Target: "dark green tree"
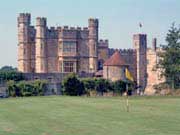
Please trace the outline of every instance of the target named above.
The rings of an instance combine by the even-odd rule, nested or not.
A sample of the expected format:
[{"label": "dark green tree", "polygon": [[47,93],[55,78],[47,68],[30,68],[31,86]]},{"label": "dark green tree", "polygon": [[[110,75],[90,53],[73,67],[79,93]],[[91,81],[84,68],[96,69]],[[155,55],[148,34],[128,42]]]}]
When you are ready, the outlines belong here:
[{"label": "dark green tree", "polygon": [[10,80],[19,81],[24,80],[24,77],[22,73],[14,71],[0,71],[0,81],[5,81],[5,82]]},{"label": "dark green tree", "polygon": [[126,82],[120,80],[115,82],[114,83],[114,91],[115,93],[119,93],[121,96],[126,90]]},{"label": "dark green tree", "polygon": [[96,79],[95,82],[96,91],[100,93],[101,93],[102,96],[104,92],[108,92],[110,87],[110,82],[108,80],[104,79]]},{"label": "dark green tree", "polygon": [[90,93],[90,91],[95,90],[95,79],[91,78],[85,78],[80,80],[83,82],[86,92],[86,93]]},{"label": "dark green tree", "polygon": [[4,66],[0,68],[0,72],[4,72],[17,71],[17,68],[15,68],[11,66]]},{"label": "dark green tree", "polygon": [[64,94],[72,96],[80,96],[84,94],[85,94],[85,90],[84,85],[77,77],[75,74],[71,74],[67,76],[63,81],[63,86]]},{"label": "dark green tree", "polygon": [[159,64],[158,68],[164,69],[160,71],[162,71],[162,75],[166,77],[167,82],[172,88],[172,89],[180,87],[180,28],[177,28],[174,23],[173,23],[167,34],[166,39],[167,44],[165,45],[161,45],[162,49],[162,50],[159,54],[160,57]]}]

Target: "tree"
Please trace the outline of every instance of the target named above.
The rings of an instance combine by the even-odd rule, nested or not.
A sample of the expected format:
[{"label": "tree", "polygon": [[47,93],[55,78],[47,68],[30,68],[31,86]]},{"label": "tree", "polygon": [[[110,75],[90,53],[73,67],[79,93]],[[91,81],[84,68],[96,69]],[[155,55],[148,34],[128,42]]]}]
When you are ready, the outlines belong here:
[{"label": "tree", "polygon": [[14,97],[19,96],[17,97],[22,96],[42,96],[44,94],[44,90],[46,86],[47,82],[48,81],[43,80],[27,81],[22,81],[16,82],[13,80],[11,80],[7,82],[8,90],[8,92],[9,96]]},{"label": "tree", "polygon": [[80,96],[86,93],[85,92],[84,84],[79,80],[75,74],[71,74],[69,75],[63,80],[63,84],[64,92],[66,95],[75,96]]},{"label": "tree", "polygon": [[83,82],[86,92],[86,93],[90,93],[90,91],[95,90],[95,79],[91,78],[85,78],[81,80]]},{"label": "tree", "polygon": [[16,88],[15,81],[11,80],[7,82],[8,91],[8,95],[12,97],[15,97],[16,95],[15,90],[16,92]]},{"label": "tree", "polygon": [[11,66],[4,66],[0,68],[0,72],[3,72],[1,71],[6,72],[13,71],[17,71],[17,68],[15,68]]},{"label": "tree", "polygon": [[3,81],[7,81],[12,80],[17,81],[24,80],[23,74],[19,72],[13,71],[0,71],[0,80]]},{"label": "tree", "polygon": [[159,64],[158,68],[164,69],[162,70],[161,71],[163,76],[165,76],[168,84],[171,85],[171,86],[173,89],[179,87],[178,85],[180,84],[180,28],[177,28],[174,23],[173,23],[167,34],[166,39],[167,44],[165,45],[161,45],[162,49],[162,50],[159,54],[160,57]]},{"label": "tree", "polygon": [[46,80],[35,80],[33,83],[32,81],[33,85],[32,83],[33,87],[33,93],[31,93],[35,96],[38,96],[36,95],[41,96],[43,95],[46,88],[47,82]]},{"label": "tree", "polygon": [[120,93],[122,95],[126,90],[126,83],[123,81],[119,80],[119,81],[114,82],[114,92],[116,93]]},{"label": "tree", "polygon": [[96,85],[95,83],[96,87],[96,91],[101,93],[102,96],[104,92],[108,92],[108,91],[110,87],[110,82],[108,80],[104,79],[96,79],[95,81]]}]

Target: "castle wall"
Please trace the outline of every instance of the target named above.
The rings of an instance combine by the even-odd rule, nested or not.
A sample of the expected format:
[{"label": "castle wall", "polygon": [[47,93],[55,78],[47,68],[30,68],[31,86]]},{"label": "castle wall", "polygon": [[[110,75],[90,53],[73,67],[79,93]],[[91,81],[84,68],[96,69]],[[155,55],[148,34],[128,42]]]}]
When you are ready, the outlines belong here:
[{"label": "castle wall", "polygon": [[145,94],[150,95],[151,95],[155,94],[156,90],[154,89],[154,85],[160,84],[161,83],[165,81],[165,78],[163,77],[161,77],[161,70],[156,68],[157,64],[158,64],[158,60],[159,58],[157,54],[159,50],[154,50],[154,46],[152,50],[150,47],[147,51],[147,85],[145,90]]},{"label": "castle wall", "polygon": [[[98,70],[102,70],[103,64],[115,51],[115,49],[109,49],[108,40],[99,40],[98,34],[99,24],[98,19],[92,19],[92,18],[88,20],[88,27],[81,28],[79,27],[70,27],[66,26],[62,27],[52,27],[48,28],[46,23],[46,18],[38,17],[36,21],[36,27],[31,26],[31,15],[27,13],[21,13],[18,17],[18,70],[24,73],[62,73],[67,72],[63,69],[70,69],[70,72],[81,73],[94,73]],[[147,84],[147,88],[152,89],[153,85],[164,81],[164,79],[159,79],[160,71],[156,69],[154,72],[152,69],[155,64],[156,66],[158,60],[156,46],[157,42],[155,38],[153,40],[153,45],[152,49],[147,49],[147,36],[144,34],[135,34],[133,37],[133,43],[134,49],[119,49],[119,51],[128,66],[129,70],[133,76],[134,80],[136,81],[138,86],[140,86],[139,90],[144,90]],[[113,74],[109,76],[117,78],[116,74],[122,73],[120,72],[123,71],[116,67],[112,67],[109,69],[105,68],[104,72]],[[113,71],[117,68],[117,72]],[[122,74],[119,75],[122,77]]]},{"label": "castle wall", "polygon": [[89,26],[88,24],[89,34],[89,72],[93,72],[92,73],[97,71],[97,63],[98,65],[97,61],[98,59],[97,57],[98,37],[98,30],[99,24],[98,19],[92,19],[92,18],[88,20]]},{"label": "castle wall", "polygon": [[88,36],[89,38],[89,32],[88,28],[84,28],[78,32],[78,72],[87,72],[88,74],[89,70],[89,41]]},{"label": "castle wall", "polygon": [[126,79],[125,74],[125,70],[126,66],[104,66],[103,69],[103,78],[111,80],[111,81],[124,80]]},{"label": "castle wall", "polygon": [[47,36],[46,34],[47,38],[47,60],[48,72],[51,73],[58,72],[58,68],[57,70],[58,66],[58,34],[57,30],[54,29],[56,28],[51,28],[47,30]]},{"label": "castle wall", "polygon": [[108,49],[109,45],[108,40],[101,40],[103,39],[99,40],[98,45],[98,70],[102,70],[103,69],[103,65],[105,61],[109,58],[109,54]]},{"label": "castle wall", "polygon": [[136,57],[136,51],[132,49],[122,50],[120,48],[120,53],[123,58],[128,66],[128,69],[132,75],[134,80],[137,81],[137,74],[136,69],[137,71],[136,64],[137,64]]},{"label": "castle wall", "polygon": [[35,42],[36,31],[34,27],[35,26],[31,26],[29,32],[29,39],[30,51],[31,55],[30,53],[31,56],[30,61],[31,66],[30,69],[31,67],[30,72],[35,72],[35,44],[36,40]]},{"label": "castle wall", "polygon": [[46,33],[47,35],[46,30],[47,30],[46,23],[46,18],[42,18],[38,17],[36,20],[36,46],[35,44],[36,50],[35,48],[36,56],[36,60],[35,64],[36,68],[35,67],[36,73],[46,73],[48,72],[47,59],[47,42]]},{"label": "castle wall", "polygon": [[31,15],[27,13],[23,13],[19,15],[18,20],[18,53],[19,51],[18,56],[18,70],[22,72],[27,72],[25,73],[31,72],[31,50],[32,46],[31,48],[32,43],[29,38],[31,36],[30,33],[32,29],[31,28],[30,23],[31,19]]},{"label": "castle wall", "polygon": [[64,72],[64,65],[68,65],[67,61],[72,66],[77,69],[73,69],[74,72],[90,72],[95,73],[97,70],[97,63],[98,59],[97,55],[98,51],[98,19],[89,19],[88,23],[89,23],[88,27],[80,28],[81,27],[74,28],[76,27],[70,27],[66,26],[62,27],[56,27],[58,28],[52,27],[48,28],[47,25],[46,18],[42,17],[37,17],[36,22],[36,29],[34,26],[30,26],[30,14],[20,14],[18,18],[18,33],[19,37],[18,58],[18,69],[23,72],[28,73],[28,72],[43,73]]},{"label": "castle wall", "polygon": [[147,83],[147,58],[146,54],[147,50],[147,38],[146,34],[137,34],[133,35],[133,42],[134,48],[136,51],[136,59],[137,63],[136,67],[137,71],[137,84],[139,88],[140,91],[144,91],[145,88]]},{"label": "castle wall", "polygon": [[[132,75],[134,80],[137,81],[137,70],[136,63],[137,65],[136,56],[136,50],[130,49],[119,49],[119,51],[122,57],[125,61],[128,66],[128,69]],[[109,57],[113,55],[116,50],[117,49],[111,49],[113,48],[109,49]]]}]

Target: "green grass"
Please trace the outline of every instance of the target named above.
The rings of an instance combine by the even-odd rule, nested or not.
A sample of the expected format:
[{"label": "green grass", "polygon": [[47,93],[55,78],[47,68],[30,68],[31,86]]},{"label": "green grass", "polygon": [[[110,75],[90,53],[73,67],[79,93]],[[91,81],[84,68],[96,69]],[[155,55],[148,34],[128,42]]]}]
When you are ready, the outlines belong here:
[{"label": "green grass", "polygon": [[130,111],[131,112],[127,113],[125,104],[126,102],[124,98],[117,97],[113,98],[103,98],[69,97],[53,96],[48,97],[40,97],[18,98],[14,98],[0,100],[0,135],[180,135],[180,98],[176,97],[134,97],[130,98]]}]

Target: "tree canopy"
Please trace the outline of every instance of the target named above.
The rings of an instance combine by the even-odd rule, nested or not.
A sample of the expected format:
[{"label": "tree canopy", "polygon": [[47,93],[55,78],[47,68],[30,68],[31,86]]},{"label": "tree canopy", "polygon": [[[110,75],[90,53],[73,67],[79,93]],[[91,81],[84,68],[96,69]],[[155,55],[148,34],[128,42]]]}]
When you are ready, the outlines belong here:
[{"label": "tree canopy", "polygon": [[159,63],[159,68],[162,68],[162,76],[163,74],[166,78],[167,82],[173,89],[175,88],[179,88],[180,86],[180,27],[176,27],[174,23],[173,23],[167,34],[166,39],[167,44],[165,45],[161,45],[162,49],[162,51],[163,52],[159,53],[160,58]]}]

